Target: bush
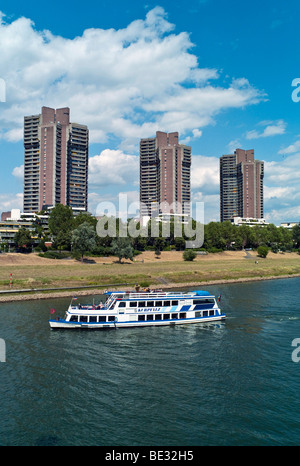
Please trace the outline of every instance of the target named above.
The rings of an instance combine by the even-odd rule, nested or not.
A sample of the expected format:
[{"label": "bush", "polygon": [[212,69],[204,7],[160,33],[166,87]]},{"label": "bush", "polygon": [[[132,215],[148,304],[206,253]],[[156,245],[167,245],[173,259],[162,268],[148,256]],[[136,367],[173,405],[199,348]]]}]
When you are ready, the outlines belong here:
[{"label": "bush", "polygon": [[50,259],[65,259],[69,257],[71,253],[65,252],[47,251],[45,253],[41,253],[37,254],[41,257],[44,257]]},{"label": "bush", "polygon": [[193,261],[196,257],[197,255],[195,251],[193,250],[185,250],[183,254],[183,259],[186,261]]},{"label": "bush", "polygon": [[218,253],[223,252],[223,249],[221,249],[216,247],[212,247],[208,249],[208,252],[211,253]]},{"label": "bush", "polygon": [[261,257],[266,258],[267,254],[268,254],[269,250],[267,246],[259,246],[257,250],[258,255]]}]

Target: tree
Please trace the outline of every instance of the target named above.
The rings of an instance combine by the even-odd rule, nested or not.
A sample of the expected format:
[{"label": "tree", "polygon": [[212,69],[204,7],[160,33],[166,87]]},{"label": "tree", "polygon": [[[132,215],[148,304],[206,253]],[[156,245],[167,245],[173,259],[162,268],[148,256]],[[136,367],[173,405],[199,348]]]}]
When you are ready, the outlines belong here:
[{"label": "tree", "polygon": [[87,223],[93,226],[95,231],[96,229],[97,221],[96,217],[95,217],[90,214],[86,212],[81,212],[74,218],[73,222],[74,228],[79,228],[77,227],[84,223]]},{"label": "tree", "polygon": [[119,264],[123,258],[128,259],[133,260],[133,252],[134,252],[133,248],[131,244],[130,238],[126,237],[118,237],[112,241],[111,250],[112,254],[117,256],[119,259]]},{"label": "tree", "polygon": [[174,240],[175,247],[176,251],[184,250],[185,248],[185,239],[182,237],[176,237]]},{"label": "tree", "polygon": [[80,225],[73,231],[71,241],[72,239],[72,250],[77,251],[81,254],[81,259],[83,262],[83,257],[85,253],[91,252],[96,246],[96,234],[93,226],[88,223],[89,222],[85,222]]},{"label": "tree", "polygon": [[33,242],[32,243],[31,235],[30,231],[23,226],[16,232],[16,233],[14,237],[14,242],[18,248],[19,248],[24,252],[26,251],[28,247],[32,246]]},{"label": "tree", "polygon": [[72,209],[68,206],[65,206],[61,204],[57,204],[53,209],[50,214],[48,223],[50,231],[53,236],[55,245],[60,249],[66,248],[70,249],[71,241],[72,231],[74,227],[74,221]]},{"label": "tree", "polygon": [[191,249],[192,250],[186,249],[183,253],[183,259],[186,261],[193,261],[196,257],[197,255],[195,251]]},{"label": "tree", "polygon": [[300,246],[300,224],[296,224],[292,229],[292,237],[294,241],[296,248],[299,248]]},{"label": "tree", "polygon": [[159,259],[161,254],[161,253],[160,249],[156,249],[155,251],[155,255],[157,259]]},{"label": "tree", "polygon": [[267,254],[268,254],[269,250],[267,246],[259,246],[257,250],[259,256],[265,258],[266,258]]}]

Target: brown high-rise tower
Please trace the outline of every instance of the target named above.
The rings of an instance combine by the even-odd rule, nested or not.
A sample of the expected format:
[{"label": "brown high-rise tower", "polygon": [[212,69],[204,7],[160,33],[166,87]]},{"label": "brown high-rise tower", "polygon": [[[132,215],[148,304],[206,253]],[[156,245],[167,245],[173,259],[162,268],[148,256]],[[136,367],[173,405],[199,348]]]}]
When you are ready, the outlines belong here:
[{"label": "brown high-rise tower", "polygon": [[24,174],[24,212],[37,212],[59,203],[71,206],[73,210],[87,211],[88,179],[88,126],[70,123],[70,109],[66,107],[57,110],[42,106],[42,112],[38,115],[24,117],[24,149],[25,153]]},{"label": "brown high-rise tower", "polygon": [[220,158],[220,213],[221,221],[229,220],[235,217],[242,217],[263,218],[263,189],[264,167],[264,162],[254,159],[254,150],[248,150],[236,149],[234,154],[224,155]]},{"label": "brown high-rise tower", "polygon": [[151,216],[153,213],[153,206],[159,207],[154,213],[190,214],[190,201],[191,197],[190,186],[191,147],[179,143],[179,137],[178,132],[168,133],[157,131],[155,138],[141,139],[140,144],[140,190],[141,216]]}]

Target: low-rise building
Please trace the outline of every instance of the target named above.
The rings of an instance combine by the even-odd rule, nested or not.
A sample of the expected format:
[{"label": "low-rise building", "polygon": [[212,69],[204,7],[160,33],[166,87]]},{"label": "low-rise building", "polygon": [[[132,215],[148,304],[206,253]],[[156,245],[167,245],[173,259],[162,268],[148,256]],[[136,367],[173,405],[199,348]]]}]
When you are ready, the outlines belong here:
[{"label": "low-rise building", "polygon": [[238,226],[242,225],[255,226],[262,226],[269,225],[269,224],[264,218],[260,218],[242,217],[235,217],[230,219],[230,221],[234,224]]}]

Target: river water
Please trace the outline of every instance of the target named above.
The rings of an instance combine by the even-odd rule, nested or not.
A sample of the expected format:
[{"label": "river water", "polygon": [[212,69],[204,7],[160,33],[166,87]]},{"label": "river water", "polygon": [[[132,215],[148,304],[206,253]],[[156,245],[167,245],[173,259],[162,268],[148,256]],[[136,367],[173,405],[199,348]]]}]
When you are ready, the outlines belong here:
[{"label": "river water", "polygon": [[[300,373],[299,352],[292,345],[293,340],[300,337],[300,278],[205,287],[214,294],[222,294],[221,306],[227,317],[226,322],[169,327],[121,329],[102,331],[50,330],[48,323],[50,307],[62,314],[68,305],[69,299],[58,299],[0,304],[0,337],[5,343],[5,362],[0,362],[0,445],[17,446],[44,445],[167,446],[226,445],[298,445],[300,441]],[[81,298],[81,303],[90,302],[91,298]]]}]

